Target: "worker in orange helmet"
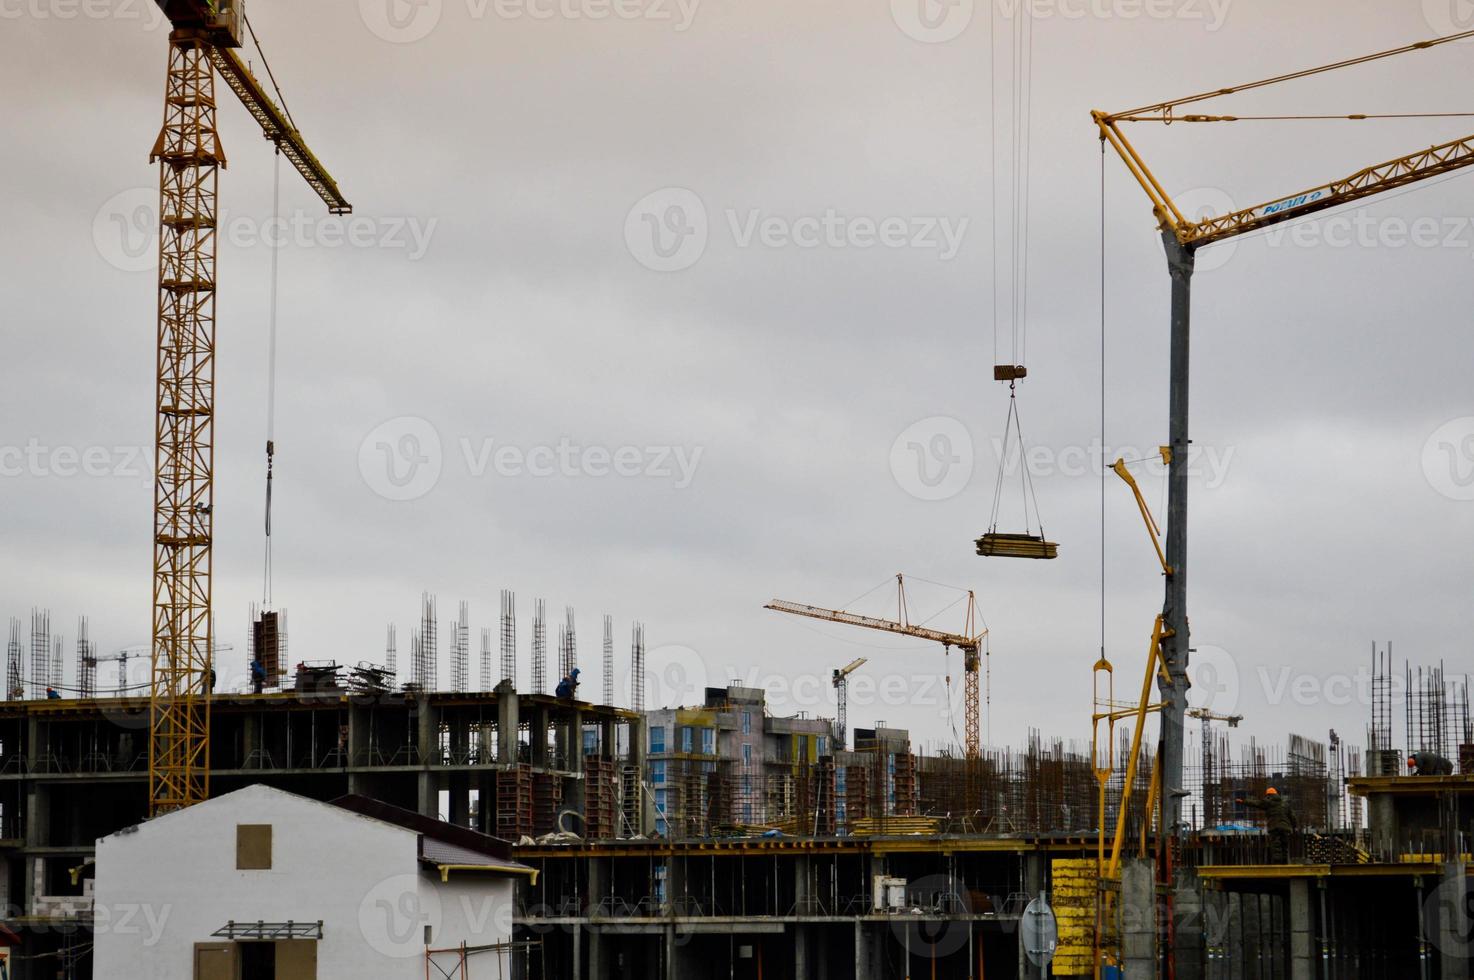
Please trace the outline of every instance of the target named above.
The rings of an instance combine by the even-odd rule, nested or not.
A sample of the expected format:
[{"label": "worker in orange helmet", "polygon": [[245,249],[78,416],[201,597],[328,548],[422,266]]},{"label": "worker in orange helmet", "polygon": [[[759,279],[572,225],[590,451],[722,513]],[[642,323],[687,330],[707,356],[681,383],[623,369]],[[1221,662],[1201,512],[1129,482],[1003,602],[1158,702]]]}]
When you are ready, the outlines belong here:
[{"label": "worker in orange helmet", "polygon": [[1450,760],[1432,752],[1420,751],[1410,756],[1407,761],[1407,766],[1411,770],[1410,775],[1427,776],[1444,776],[1453,775],[1453,765]]},{"label": "worker in orange helmet", "polygon": [[1280,795],[1275,787],[1271,786],[1266,789],[1263,800],[1238,800],[1239,804],[1264,812],[1267,830],[1269,835],[1271,859],[1273,863],[1288,864],[1292,837],[1298,829],[1298,819],[1287,801]]}]

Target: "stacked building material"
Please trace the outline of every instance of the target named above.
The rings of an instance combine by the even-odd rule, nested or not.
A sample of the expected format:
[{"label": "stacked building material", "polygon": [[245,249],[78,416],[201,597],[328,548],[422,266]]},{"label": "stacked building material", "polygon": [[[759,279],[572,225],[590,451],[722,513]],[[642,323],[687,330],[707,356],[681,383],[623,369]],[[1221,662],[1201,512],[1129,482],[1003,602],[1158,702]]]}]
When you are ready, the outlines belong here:
[{"label": "stacked building material", "polygon": [[617,797],[616,768],[614,761],[588,755],[584,763],[585,783],[584,793],[585,807],[585,837],[589,839],[610,839],[616,836]]},{"label": "stacked building material", "polygon": [[532,816],[533,836],[539,836],[558,831],[558,816],[563,803],[562,790],[562,777],[556,773],[534,772],[532,776]]},{"label": "stacked building material", "polygon": [[513,841],[533,834],[532,773],[530,765],[521,764],[496,772],[496,836]]}]

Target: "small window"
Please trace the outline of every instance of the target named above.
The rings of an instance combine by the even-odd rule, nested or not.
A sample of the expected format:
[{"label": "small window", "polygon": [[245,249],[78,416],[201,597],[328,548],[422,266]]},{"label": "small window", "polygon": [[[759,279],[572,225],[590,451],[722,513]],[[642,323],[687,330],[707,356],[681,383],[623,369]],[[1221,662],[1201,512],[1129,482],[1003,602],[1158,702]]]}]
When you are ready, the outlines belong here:
[{"label": "small window", "polygon": [[691,726],[683,726],[680,731],[681,737],[681,747],[680,751],[684,753],[690,753],[693,749],[693,732]]},{"label": "small window", "polygon": [[746,735],[751,733],[751,713],[745,710],[742,714],[742,733]]},{"label": "small window", "polygon": [[706,755],[715,755],[715,730],[711,728],[703,728],[701,736],[702,749],[702,753]]},{"label": "small window", "polygon": [[242,824],[237,826],[237,870],[264,870],[272,868],[272,824]]},{"label": "small window", "polygon": [[649,741],[650,745],[649,751],[653,753],[661,753],[665,752],[665,730],[664,726],[652,726],[650,730],[650,737]]}]

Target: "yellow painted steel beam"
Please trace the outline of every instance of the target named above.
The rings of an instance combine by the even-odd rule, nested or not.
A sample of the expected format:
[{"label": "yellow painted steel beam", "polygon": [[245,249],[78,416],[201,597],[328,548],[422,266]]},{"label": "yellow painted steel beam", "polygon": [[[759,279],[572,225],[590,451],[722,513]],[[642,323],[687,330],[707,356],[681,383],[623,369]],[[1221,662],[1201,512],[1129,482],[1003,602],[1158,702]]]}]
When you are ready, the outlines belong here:
[{"label": "yellow painted steel beam", "polygon": [[270,98],[265,89],[251,72],[234,48],[211,47],[210,59],[221,76],[262,128],[264,137],[276,145],[324,202],[332,214],[350,214],[353,207],[340,191],[335,180],[310,149],[305,140],[282,109]]}]

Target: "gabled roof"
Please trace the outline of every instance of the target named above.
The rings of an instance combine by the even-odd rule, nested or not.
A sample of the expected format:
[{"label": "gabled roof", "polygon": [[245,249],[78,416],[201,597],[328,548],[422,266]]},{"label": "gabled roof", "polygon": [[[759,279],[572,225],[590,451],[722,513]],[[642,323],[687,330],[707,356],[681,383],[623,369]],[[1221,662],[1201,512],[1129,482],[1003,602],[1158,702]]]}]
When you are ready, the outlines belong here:
[{"label": "gabled roof", "polygon": [[330,801],[335,806],[421,834],[421,856],[427,854],[426,841],[434,841],[451,846],[460,851],[496,859],[500,862],[510,862],[512,855],[510,843],[500,839],[367,797],[352,793]]}]

